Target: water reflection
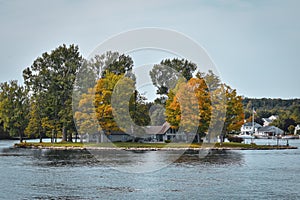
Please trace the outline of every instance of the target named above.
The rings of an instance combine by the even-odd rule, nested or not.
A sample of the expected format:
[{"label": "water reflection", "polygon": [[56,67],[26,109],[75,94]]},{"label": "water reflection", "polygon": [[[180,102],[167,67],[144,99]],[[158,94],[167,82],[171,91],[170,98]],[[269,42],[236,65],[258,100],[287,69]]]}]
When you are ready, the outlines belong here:
[{"label": "water reflection", "polygon": [[166,167],[171,164],[172,165],[194,166],[201,165],[241,165],[244,159],[243,154],[239,151],[212,151],[206,152],[200,151],[192,151],[188,152],[180,151],[135,151],[113,150],[61,150],[39,149],[17,149],[10,147],[6,147],[4,148],[0,148],[0,156],[26,156],[31,157],[32,164],[45,167],[78,166],[97,166],[110,167],[120,171],[132,173],[139,173],[155,171]]},{"label": "water reflection", "polygon": [[27,150],[27,154],[25,150],[22,155],[28,155],[29,151],[33,157],[34,164],[37,165],[46,167],[51,166],[51,167],[72,166],[99,166],[110,167],[120,171],[123,171],[133,173],[139,173],[152,171],[161,169],[169,165],[171,160],[173,165],[193,166],[202,165],[241,165],[244,161],[243,154],[237,151],[211,151],[205,156],[199,156],[199,152],[196,151],[192,152],[186,152],[178,158],[178,152],[174,151],[147,151],[139,152],[115,150],[100,151],[90,152],[86,150]]},{"label": "water reflection", "polygon": [[47,167],[48,166],[56,167],[65,166],[93,166],[97,164],[98,162],[91,153],[85,150],[34,150],[33,153],[34,163],[38,165]]},{"label": "water reflection", "polygon": [[236,151],[216,150],[211,150],[204,156],[202,156],[201,153],[193,152],[195,153],[190,152],[186,153],[179,158],[175,163],[176,164],[189,165],[239,165],[243,164],[244,160],[243,156],[240,152]]}]

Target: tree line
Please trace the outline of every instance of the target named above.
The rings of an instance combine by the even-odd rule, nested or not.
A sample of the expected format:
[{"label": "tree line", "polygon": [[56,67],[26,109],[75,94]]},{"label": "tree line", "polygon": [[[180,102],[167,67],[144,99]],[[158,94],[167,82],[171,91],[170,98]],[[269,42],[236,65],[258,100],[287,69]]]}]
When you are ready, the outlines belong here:
[{"label": "tree line", "polygon": [[255,118],[255,122],[259,123],[259,124],[263,125],[263,121],[262,118],[267,118],[273,115],[279,116],[278,119],[274,121],[271,125],[277,126],[286,132],[291,134],[294,133],[295,128],[300,122],[300,99],[278,99],[264,98],[260,99],[250,98],[244,98],[243,103],[245,111],[245,118],[251,121],[252,109],[255,108],[256,112]]},{"label": "tree line", "polygon": [[[107,52],[88,60],[84,59],[80,53],[77,45],[62,45],[48,53],[44,53],[34,60],[33,64],[23,70],[24,85],[19,85],[16,80],[0,83],[0,120],[2,129],[13,137],[19,137],[21,142],[24,137],[42,139],[49,136],[54,143],[59,136],[64,141],[72,141],[72,137],[79,134],[101,132],[108,135],[115,131],[121,131],[130,132],[137,135],[144,133],[140,126],[155,125],[160,125],[165,121],[169,122],[172,128],[178,129],[179,125],[184,126],[187,132],[191,126],[196,127],[196,133],[202,135],[207,134],[209,127],[213,125],[212,121],[224,123],[222,134],[238,131],[244,120],[244,110],[242,102],[242,97],[237,94],[236,90],[225,84],[211,71],[204,73],[196,70],[197,65],[187,60],[178,58],[170,59],[165,59],[153,67],[150,73],[153,84],[157,89],[158,98],[153,102],[148,102],[145,96],[136,90],[136,78],[132,71],[134,63],[131,57],[117,52]],[[187,118],[187,112],[197,113],[194,118]],[[194,98],[185,99],[192,90]],[[218,110],[224,110],[223,116],[214,111]],[[114,109],[111,104],[118,105],[119,109]],[[133,121],[130,125],[123,122]],[[222,95],[222,103],[219,102]],[[113,98],[115,96],[123,98]]]}]

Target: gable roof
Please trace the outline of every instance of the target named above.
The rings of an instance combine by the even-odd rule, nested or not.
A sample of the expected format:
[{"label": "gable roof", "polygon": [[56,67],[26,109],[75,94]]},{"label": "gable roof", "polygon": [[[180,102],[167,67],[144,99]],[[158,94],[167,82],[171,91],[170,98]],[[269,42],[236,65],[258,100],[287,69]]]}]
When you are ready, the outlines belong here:
[{"label": "gable roof", "polygon": [[[248,122],[243,125],[245,127],[246,126],[250,126],[251,128],[253,124],[251,123],[253,122]],[[254,127],[256,128],[263,127],[261,125],[255,122],[254,123]]]},{"label": "gable roof", "polygon": [[283,134],[284,132],[283,130],[277,127],[273,126],[264,126],[266,127],[262,127],[257,130],[260,132],[269,132],[279,134]]},{"label": "gable roof", "polygon": [[147,135],[148,134],[163,134],[171,127],[169,123],[167,122],[166,122],[161,126],[148,126],[144,127],[144,129]]}]

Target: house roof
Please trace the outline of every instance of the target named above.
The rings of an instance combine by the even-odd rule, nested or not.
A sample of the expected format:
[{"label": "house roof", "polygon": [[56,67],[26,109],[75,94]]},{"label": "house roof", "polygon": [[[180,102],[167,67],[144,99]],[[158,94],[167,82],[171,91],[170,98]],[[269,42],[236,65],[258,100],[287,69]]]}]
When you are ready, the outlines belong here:
[{"label": "house roof", "polygon": [[109,134],[112,135],[130,135],[122,131],[113,131]]},{"label": "house roof", "polygon": [[268,118],[261,118],[266,122],[271,122],[274,121]]},{"label": "house roof", "polygon": [[[252,122],[248,122],[243,125],[244,127],[247,126],[251,126],[252,127],[253,126]],[[254,127],[256,128],[263,127],[261,125],[255,122],[254,123]]]},{"label": "house roof", "polygon": [[273,133],[282,134],[284,133],[284,131],[277,127],[273,126],[264,126],[266,127],[262,127],[257,130],[260,132],[269,132]]},{"label": "house roof", "polygon": [[144,127],[144,129],[146,132],[146,134],[163,134],[170,128],[170,124],[167,122],[166,122],[161,126],[150,126]]}]

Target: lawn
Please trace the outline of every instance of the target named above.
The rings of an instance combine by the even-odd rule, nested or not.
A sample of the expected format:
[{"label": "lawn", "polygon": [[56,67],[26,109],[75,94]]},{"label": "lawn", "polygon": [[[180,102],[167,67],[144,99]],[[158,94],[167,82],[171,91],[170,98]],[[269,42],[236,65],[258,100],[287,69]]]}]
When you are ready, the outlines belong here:
[{"label": "lawn", "polygon": [[71,147],[78,148],[100,147],[115,148],[124,148],[128,149],[133,148],[149,148],[149,149],[153,148],[157,149],[164,148],[199,148],[201,147],[206,148],[204,147],[213,148],[211,147],[217,148],[246,149],[272,149],[276,148],[276,146],[248,144],[229,142],[220,144],[220,143],[211,144],[187,143],[144,143],[126,142],[104,143],[74,143],[70,142],[48,143],[25,143],[27,142],[23,143],[15,144],[15,147],[26,148],[45,148],[58,147],[73,148]]}]

